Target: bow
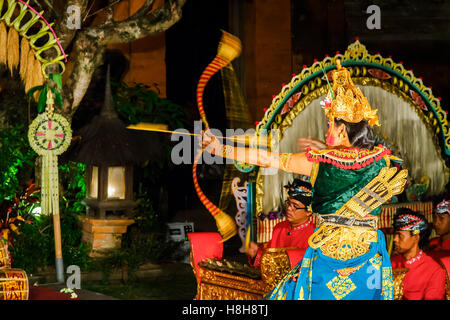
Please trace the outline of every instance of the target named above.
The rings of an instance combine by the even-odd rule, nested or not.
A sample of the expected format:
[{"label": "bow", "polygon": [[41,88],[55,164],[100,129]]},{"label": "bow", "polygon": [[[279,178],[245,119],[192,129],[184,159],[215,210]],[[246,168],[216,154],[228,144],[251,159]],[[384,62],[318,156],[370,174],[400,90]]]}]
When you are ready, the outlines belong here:
[{"label": "bow", "polygon": [[[198,83],[196,94],[197,98],[197,104],[201,120],[205,127],[205,130],[209,129],[209,126],[203,106],[203,93],[206,85],[213,75],[227,65],[241,53],[241,43],[238,38],[222,30],[222,37],[218,47],[218,52],[216,56],[203,72]],[[196,192],[200,200],[214,218],[219,232],[223,238],[222,243],[234,236],[237,232],[237,228],[233,219],[210,201],[204,194],[199,185],[197,177],[197,165],[203,153],[204,149],[202,148],[197,155],[193,164],[193,180]]]}]

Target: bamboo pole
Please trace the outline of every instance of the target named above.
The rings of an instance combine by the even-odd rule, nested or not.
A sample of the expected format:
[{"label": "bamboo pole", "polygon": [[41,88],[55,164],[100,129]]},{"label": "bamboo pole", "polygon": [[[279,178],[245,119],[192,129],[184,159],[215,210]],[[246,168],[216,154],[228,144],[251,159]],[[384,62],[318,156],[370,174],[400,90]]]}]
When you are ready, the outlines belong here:
[{"label": "bamboo pole", "polygon": [[57,282],[60,283],[64,283],[64,270],[62,252],[61,238],[60,215],[59,213],[53,213],[54,234],[55,250],[55,258],[56,272]]}]

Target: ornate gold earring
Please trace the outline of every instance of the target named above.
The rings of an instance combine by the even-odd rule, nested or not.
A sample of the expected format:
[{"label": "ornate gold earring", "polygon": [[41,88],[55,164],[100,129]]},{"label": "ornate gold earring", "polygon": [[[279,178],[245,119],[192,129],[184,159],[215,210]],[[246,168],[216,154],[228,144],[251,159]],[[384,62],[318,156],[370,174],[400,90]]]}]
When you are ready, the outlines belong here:
[{"label": "ornate gold earring", "polygon": [[339,137],[342,141],[344,138],[344,137],[343,133],[341,133],[340,132]]}]

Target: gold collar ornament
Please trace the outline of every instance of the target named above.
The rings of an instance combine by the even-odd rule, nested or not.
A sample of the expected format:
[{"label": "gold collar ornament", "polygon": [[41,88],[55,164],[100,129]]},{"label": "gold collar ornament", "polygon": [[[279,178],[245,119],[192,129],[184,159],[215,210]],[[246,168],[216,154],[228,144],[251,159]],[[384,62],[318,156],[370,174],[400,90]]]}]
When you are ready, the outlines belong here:
[{"label": "gold collar ornament", "polygon": [[333,71],[332,75],[333,81],[332,91],[329,92],[325,101],[324,106],[325,112],[328,119],[333,120],[339,118],[347,122],[354,123],[358,123],[363,120],[367,120],[370,126],[379,125],[377,113],[378,109],[372,109],[367,99],[363,94],[361,90],[355,86],[351,78],[350,73],[346,68],[341,66],[341,62],[338,58],[336,61],[337,70]]}]

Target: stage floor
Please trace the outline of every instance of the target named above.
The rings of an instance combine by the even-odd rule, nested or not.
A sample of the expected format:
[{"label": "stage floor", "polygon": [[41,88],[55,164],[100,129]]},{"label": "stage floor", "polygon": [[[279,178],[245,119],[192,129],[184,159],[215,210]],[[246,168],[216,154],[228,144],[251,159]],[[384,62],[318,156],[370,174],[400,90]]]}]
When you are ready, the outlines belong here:
[{"label": "stage floor", "polygon": [[63,293],[59,291],[66,286],[59,284],[43,284],[38,286],[30,286],[29,293],[29,300],[118,300],[118,299],[99,293],[87,290],[81,289],[74,289],[74,291],[78,297],[74,299],[70,298],[70,294]]}]

